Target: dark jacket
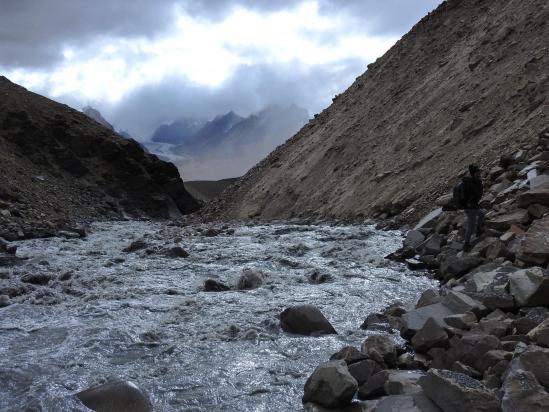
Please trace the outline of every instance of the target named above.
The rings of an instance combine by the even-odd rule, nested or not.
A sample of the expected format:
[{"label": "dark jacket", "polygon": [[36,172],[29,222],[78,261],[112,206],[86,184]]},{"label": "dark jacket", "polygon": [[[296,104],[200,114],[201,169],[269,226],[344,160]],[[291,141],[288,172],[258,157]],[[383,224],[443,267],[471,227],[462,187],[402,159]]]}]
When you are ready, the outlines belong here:
[{"label": "dark jacket", "polygon": [[463,178],[464,185],[465,209],[476,209],[480,208],[479,203],[483,195],[483,186],[482,182],[480,178],[472,177],[468,176]]}]

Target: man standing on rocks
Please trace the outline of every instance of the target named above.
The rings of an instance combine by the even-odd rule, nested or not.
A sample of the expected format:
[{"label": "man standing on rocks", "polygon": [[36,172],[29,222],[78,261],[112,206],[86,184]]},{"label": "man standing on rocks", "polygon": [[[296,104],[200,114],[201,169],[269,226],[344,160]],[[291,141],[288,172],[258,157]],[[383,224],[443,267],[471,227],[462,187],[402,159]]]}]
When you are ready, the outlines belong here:
[{"label": "man standing on rocks", "polygon": [[463,178],[463,183],[464,209],[467,217],[466,224],[463,251],[470,251],[470,241],[473,233],[476,233],[477,237],[480,235],[483,226],[485,214],[483,210],[480,207],[479,203],[483,195],[483,186],[480,174],[480,168],[476,165],[472,164],[468,166],[470,175]]}]

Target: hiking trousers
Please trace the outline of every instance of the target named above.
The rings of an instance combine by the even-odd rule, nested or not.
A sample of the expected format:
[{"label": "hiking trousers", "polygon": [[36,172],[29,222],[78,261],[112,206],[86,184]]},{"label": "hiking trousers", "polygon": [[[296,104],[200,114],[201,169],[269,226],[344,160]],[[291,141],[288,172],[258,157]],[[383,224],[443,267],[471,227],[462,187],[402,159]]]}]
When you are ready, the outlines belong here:
[{"label": "hiking trousers", "polygon": [[467,217],[466,225],[465,230],[465,244],[468,245],[474,232],[478,234],[484,223],[485,213],[482,209],[478,208],[479,209],[465,209],[465,213]]}]

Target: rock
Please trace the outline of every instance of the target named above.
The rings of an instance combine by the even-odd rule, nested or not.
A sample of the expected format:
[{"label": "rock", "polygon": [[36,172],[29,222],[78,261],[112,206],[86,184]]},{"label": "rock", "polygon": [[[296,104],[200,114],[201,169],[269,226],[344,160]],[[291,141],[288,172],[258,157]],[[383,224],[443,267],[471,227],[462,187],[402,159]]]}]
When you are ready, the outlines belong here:
[{"label": "rock", "polygon": [[521,239],[517,253],[517,259],[531,264],[543,266],[547,265],[549,262],[549,216],[539,220],[535,221]]},{"label": "rock", "polygon": [[481,258],[470,256],[456,257],[458,256],[452,256],[441,262],[440,271],[443,276],[445,280],[455,277],[458,278],[466,274],[479,265],[483,262]]},{"label": "rock", "polygon": [[486,353],[491,350],[501,349],[501,342],[494,336],[485,334],[484,332],[478,331],[469,331],[460,338],[453,337],[450,341],[450,348],[447,353],[450,367],[456,360],[470,366],[475,366],[476,361],[482,357]]},{"label": "rock", "polygon": [[455,312],[446,306],[440,303],[426,306],[408,312],[402,316],[403,324],[400,335],[406,339],[411,339],[416,332],[420,330],[428,319],[432,318],[442,327],[447,326],[444,321],[445,317],[456,314]]},{"label": "rock", "polygon": [[148,412],[153,410],[151,402],[145,394],[134,384],[130,382],[116,382],[114,383],[108,383],[87,389],[77,394],[78,399],[89,409],[100,412]]},{"label": "rock", "polygon": [[529,214],[535,219],[540,219],[547,215],[549,215],[549,207],[537,204],[532,204],[527,209]]},{"label": "rock", "polygon": [[214,237],[219,235],[223,232],[222,231],[214,228],[208,228],[202,232],[202,235],[206,237]]},{"label": "rock", "polygon": [[230,290],[230,288],[224,284],[220,282],[213,279],[207,279],[204,283],[204,284],[203,288],[205,292],[219,292],[226,291]]},{"label": "rock", "polygon": [[522,412],[545,411],[549,410],[549,395],[536,379],[532,373],[522,369],[518,359],[512,362],[504,379],[503,384],[501,389],[503,394],[501,405],[502,412]]},{"label": "rock", "polygon": [[353,363],[348,366],[349,372],[356,380],[359,386],[363,385],[370,377],[381,370],[377,362],[370,359],[366,359],[358,362]]},{"label": "rock", "polygon": [[509,328],[512,321],[511,319],[499,320],[501,319],[482,319],[479,323],[480,329],[488,334],[495,336],[499,338],[508,334]]},{"label": "rock", "polygon": [[464,411],[487,412],[499,412],[499,401],[492,391],[476,380],[464,374],[446,370],[432,369],[428,371],[427,375],[419,379],[419,383],[423,390],[426,396],[445,412],[460,412]]},{"label": "rock", "polygon": [[129,253],[136,252],[136,251],[144,249],[148,247],[148,245],[144,240],[140,239],[133,242],[125,248],[123,250],[124,252]]},{"label": "rock", "polygon": [[411,342],[414,350],[420,353],[426,353],[430,349],[434,347],[448,347],[448,336],[446,332],[433,318],[429,318],[424,325],[413,337]]},{"label": "rock", "polygon": [[22,276],[21,279],[22,282],[37,285],[45,285],[49,283],[52,279],[52,276],[48,274],[42,273],[27,273]]},{"label": "rock", "polygon": [[453,194],[452,193],[448,193],[439,197],[435,200],[435,205],[436,205],[443,208],[443,209],[447,209],[453,206],[454,206],[453,198]]},{"label": "rock", "polygon": [[72,231],[64,230],[60,230],[62,231],[58,231],[57,234],[58,237],[62,237],[66,239],[76,239],[81,238],[80,234]]},{"label": "rock", "polygon": [[387,366],[392,367],[396,367],[398,355],[397,350],[397,346],[394,341],[390,337],[382,335],[374,335],[366,338],[366,339],[361,346],[361,351],[370,358],[375,359],[380,356]]},{"label": "rock", "polygon": [[440,412],[440,409],[425,396],[421,393],[413,393],[415,394],[399,395],[392,395],[383,397],[375,401],[370,401],[373,406],[365,405],[365,409],[361,409],[361,411],[392,412]]},{"label": "rock", "polygon": [[440,253],[442,245],[442,237],[437,234],[433,234],[422,244],[418,248],[422,250],[423,254],[436,256]]},{"label": "rock", "polygon": [[536,190],[543,189],[549,187],[549,176],[547,175],[531,175],[533,176],[529,176],[528,180],[531,190]]},{"label": "rock", "polygon": [[10,305],[11,304],[9,296],[5,295],[0,295],[0,308],[6,307]]},{"label": "rock", "polygon": [[543,322],[533,329],[529,331],[527,336],[534,342],[540,345],[545,347],[549,347],[549,318],[543,321]]},{"label": "rock", "polygon": [[372,313],[367,316],[365,320],[361,326],[361,329],[369,329],[388,330],[389,328],[388,323],[387,325],[388,320],[387,316],[383,314],[377,313]]},{"label": "rock", "polygon": [[293,306],[284,310],[280,315],[281,328],[286,332],[304,335],[337,334],[337,333],[333,327],[320,311],[319,309],[312,305],[300,305],[298,306]]},{"label": "rock", "polygon": [[169,257],[176,258],[187,258],[189,255],[189,253],[179,246],[175,246],[170,248],[165,251],[165,255]]},{"label": "rock", "polygon": [[523,208],[527,208],[533,204],[537,204],[545,206],[549,206],[549,187],[541,187],[536,189],[527,191],[517,196],[517,203],[519,207]]},{"label": "rock", "polygon": [[477,316],[473,312],[467,311],[466,312],[453,315],[445,317],[444,321],[447,325],[458,329],[465,330],[469,330],[473,324],[477,322]]},{"label": "rock", "polygon": [[421,260],[415,259],[407,259],[405,262],[410,270],[423,270],[427,268],[427,265],[423,262]]},{"label": "rock", "polygon": [[526,306],[545,306],[549,305],[549,277],[545,275],[543,269],[536,267],[520,270],[508,275],[509,279],[509,289],[519,307]]},{"label": "rock", "polygon": [[422,228],[433,228],[440,215],[441,215],[443,211],[442,208],[439,208],[434,210],[427,215],[423,218],[420,221],[414,228],[414,230],[418,230]]},{"label": "rock", "polygon": [[425,373],[416,371],[390,371],[388,378],[384,385],[385,391],[388,395],[398,395],[418,393],[421,392],[421,388],[418,384],[418,380],[425,375]]},{"label": "rock", "polygon": [[366,356],[355,347],[353,346],[348,346],[343,348],[339,351],[333,354],[330,358],[330,360],[343,360],[349,365],[356,362],[366,359]]},{"label": "rock", "polygon": [[330,281],[333,279],[331,275],[326,273],[322,273],[317,270],[313,270],[308,276],[308,281],[313,284],[322,284]]},{"label": "rock", "polygon": [[478,380],[482,378],[482,373],[473,368],[458,361],[455,361],[452,366],[452,370],[456,372],[464,374]]},{"label": "rock", "polygon": [[441,298],[439,293],[437,289],[426,289],[421,295],[417,303],[416,304],[416,308],[418,308],[434,304],[439,303]]},{"label": "rock", "polygon": [[385,390],[385,384],[389,377],[390,371],[384,370],[373,375],[362,385],[360,387],[358,391],[358,398],[363,400],[376,398],[387,394]]},{"label": "rock", "polygon": [[303,403],[312,402],[330,408],[341,407],[349,404],[353,398],[358,387],[357,381],[350,374],[344,361],[329,361],[317,367],[307,381],[304,388],[304,395],[302,399]]},{"label": "rock", "polygon": [[397,362],[398,369],[403,370],[416,370],[425,368],[425,364],[421,361],[417,359],[422,355],[420,354],[415,354],[415,356],[407,352],[402,354],[398,357]]},{"label": "rock", "polygon": [[411,230],[407,232],[406,237],[403,243],[404,247],[408,247],[415,248],[421,244],[425,239],[425,236],[418,230]]},{"label": "rock", "polygon": [[494,229],[503,232],[507,231],[513,224],[521,224],[528,223],[529,219],[528,211],[524,209],[519,209],[511,213],[498,216],[491,219],[486,219],[485,226],[488,228]]},{"label": "rock", "polygon": [[476,361],[474,366],[479,372],[483,373],[496,364],[503,360],[507,360],[508,361],[512,359],[513,353],[502,350],[489,350],[481,357]]},{"label": "rock", "polygon": [[527,371],[533,374],[538,382],[546,388],[549,389],[549,350],[535,345],[531,345],[525,348],[518,357],[522,368]]},{"label": "rock", "polygon": [[263,283],[264,278],[264,274],[260,271],[249,269],[244,269],[237,283],[236,288],[240,290],[245,290],[254,289],[260,287]]},{"label": "rock", "polygon": [[455,291],[449,291],[447,295],[443,297],[441,303],[452,310],[455,313],[459,313],[472,312],[478,317],[487,311],[486,307],[481,303],[473,299],[467,295],[463,293]]}]

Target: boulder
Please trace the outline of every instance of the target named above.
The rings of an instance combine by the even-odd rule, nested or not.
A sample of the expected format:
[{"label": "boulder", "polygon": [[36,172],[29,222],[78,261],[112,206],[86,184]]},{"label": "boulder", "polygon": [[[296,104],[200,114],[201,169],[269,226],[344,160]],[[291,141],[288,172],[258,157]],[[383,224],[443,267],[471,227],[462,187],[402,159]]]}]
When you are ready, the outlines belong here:
[{"label": "boulder", "polygon": [[471,331],[466,333],[460,338],[453,337],[450,341],[450,348],[446,354],[449,365],[444,366],[451,366],[455,361],[459,361],[469,366],[475,366],[475,363],[486,353],[491,350],[501,349],[501,342],[495,336],[489,335],[481,331],[475,331]]},{"label": "boulder", "polygon": [[176,258],[187,258],[189,255],[189,253],[179,246],[169,247],[165,252],[166,257]]},{"label": "boulder", "polygon": [[427,255],[431,255],[435,256],[439,254],[441,250],[443,240],[441,236],[435,233],[428,238],[424,243],[417,247],[422,250],[423,254]]},{"label": "boulder", "polygon": [[414,228],[414,230],[418,230],[424,228],[433,228],[440,215],[441,215],[443,211],[442,208],[437,208],[429,213],[429,214],[422,218]]},{"label": "boulder", "polygon": [[129,253],[136,252],[136,251],[144,249],[148,247],[148,245],[143,239],[139,239],[139,240],[134,241],[129,245],[125,248],[123,250],[124,252]]},{"label": "boulder", "polygon": [[539,345],[546,347],[549,347],[549,318],[546,319],[540,324],[528,332],[528,336],[531,340]]},{"label": "boulder", "polygon": [[545,306],[549,305],[549,278],[541,268],[536,267],[516,271],[508,275],[509,279],[509,289],[519,307],[526,306]]},{"label": "boulder", "polygon": [[420,353],[426,353],[430,349],[434,347],[444,347],[448,346],[448,335],[444,329],[432,318],[429,318],[424,325],[413,337],[411,342],[414,350]]},{"label": "boulder", "polygon": [[440,409],[433,403],[422,393],[413,393],[415,394],[397,395],[392,395],[383,397],[375,401],[370,401],[371,405],[365,405],[360,411],[392,412],[440,412]]},{"label": "boulder", "polygon": [[517,198],[517,202],[518,206],[522,208],[526,208],[533,204],[537,204],[545,206],[549,206],[549,187],[541,187],[536,189],[527,191],[521,194]]},{"label": "boulder", "polygon": [[547,389],[549,390],[549,350],[536,345],[528,345],[518,357],[522,368],[527,371],[532,373],[535,377],[537,381]]},{"label": "boulder", "polygon": [[418,380],[426,374],[424,372],[416,371],[390,371],[388,378],[384,385],[385,391],[388,395],[398,395],[418,393],[421,392],[421,388],[418,384]]},{"label": "boulder", "polygon": [[543,266],[547,265],[549,262],[549,216],[545,217],[545,218],[535,221],[521,239],[517,253],[517,259],[531,264]]},{"label": "boulder", "polygon": [[312,305],[298,305],[285,309],[280,315],[281,328],[286,332],[304,335],[337,334],[337,333],[333,327],[320,311],[318,308]]},{"label": "boulder", "polygon": [[427,375],[419,379],[419,383],[423,390],[426,396],[445,412],[497,412],[500,410],[499,405],[499,401],[495,394],[478,381],[464,374],[448,370],[432,369],[428,371]]},{"label": "boulder", "polygon": [[416,304],[416,308],[418,308],[426,306],[440,302],[441,297],[440,296],[438,289],[426,289],[421,295],[417,303]]},{"label": "boulder", "polygon": [[531,190],[537,190],[549,187],[549,176],[547,175],[530,175],[528,179]]},{"label": "boulder", "polygon": [[81,402],[88,408],[95,411],[102,412],[116,411],[117,412],[148,412],[153,410],[152,405],[146,394],[130,381],[116,382],[108,383],[90,388],[80,392],[76,395]]},{"label": "boulder", "polygon": [[451,309],[455,313],[459,313],[472,312],[478,317],[487,311],[486,307],[483,304],[463,293],[455,291],[449,291],[446,296],[444,296],[441,302],[443,304],[447,307]]},{"label": "boulder", "polygon": [[5,295],[1,294],[3,295],[0,295],[0,308],[6,307],[10,305],[11,304],[9,296]]},{"label": "boulder", "polygon": [[503,360],[509,361],[512,359],[513,353],[502,350],[489,350],[481,357],[476,361],[474,366],[479,372],[483,373],[498,363]]},{"label": "boulder", "polygon": [[528,223],[529,219],[528,211],[524,209],[519,209],[511,213],[498,216],[486,220],[485,225],[488,228],[497,230],[503,232],[507,231],[513,224],[521,224]]},{"label": "boulder", "polygon": [[440,271],[443,276],[445,280],[447,280],[454,277],[458,278],[466,274],[481,264],[483,261],[481,258],[472,256],[464,256],[460,257],[456,256],[451,256],[446,259],[442,261],[440,267]]},{"label": "boulder", "polygon": [[244,269],[240,277],[237,282],[236,288],[240,290],[244,290],[255,289],[259,287],[263,284],[264,276],[263,272],[256,270],[248,269]]},{"label": "boulder", "polygon": [[21,281],[25,283],[28,283],[36,285],[44,285],[48,284],[52,279],[53,281],[53,276],[49,274],[43,273],[26,273],[21,277]]},{"label": "boulder", "polygon": [[345,362],[340,360],[326,362],[318,366],[306,382],[304,389],[303,403],[312,402],[329,408],[333,408],[345,406],[349,404],[353,398],[357,390],[358,386],[357,382],[350,373]]},{"label": "boulder", "polygon": [[444,321],[447,325],[458,329],[465,330],[469,330],[473,324],[477,323],[477,316],[472,312],[466,311],[466,312],[453,315],[445,317]]},{"label": "boulder", "polygon": [[532,204],[527,209],[529,214],[535,219],[540,219],[544,217],[545,216],[549,215],[549,207],[537,204]]},{"label": "boulder", "polygon": [[481,379],[482,377],[482,373],[481,373],[475,369],[458,361],[455,361],[452,366],[451,370],[455,371],[456,372],[464,374],[471,377],[475,379]]},{"label": "boulder", "polygon": [[501,405],[502,412],[522,412],[545,411],[549,410],[549,395],[544,388],[536,379],[533,373],[526,371],[522,368],[519,360],[515,358],[509,367],[503,382],[501,390],[503,395]]},{"label": "boulder", "polygon": [[418,230],[411,230],[407,232],[406,237],[403,243],[404,247],[408,247],[415,248],[421,244],[425,239],[425,236]]},{"label": "boulder", "polygon": [[456,314],[455,312],[446,306],[440,303],[437,303],[412,310],[402,316],[403,324],[401,331],[401,336],[408,339],[412,338],[414,334],[422,328],[428,319],[432,318],[442,327],[447,326],[444,321],[445,317]]},{"label": "boulder", "polygon": [[549,318],[549,310],[544,307],[530,307],[532,308],[524,307],[519,312],[520,317],[512,321],[511,328],[515,334],[528,334],[531,330],[535,328],[548,318]]},{"label": "boulder", "polygon": [[349,365],[366,359],[366,356],[355,347],[353,346],[347,346],[330,356],[330,360],[343,360]]},{"label": "boulder", "polygon": [[204,288],[203,286],[204,291],[209,292],[219,292],[226,291],[230,290],[230,288],[221,282],[218,281],[213,279],[207,279],[204,283]]},{"label": "boulder", "polygon": [[389,378],[390,371],[384,370],[373,375],[362,385],[360,387],[358,391],[358,398],[363,400],[376,398],[387,394],[385,388],[385,384]]},{"label": "boulder", "polygon": [[380,357],[385,364],[390,367],[396,367],[398,355],[397,346],[392,338],[382,335],[371,335],[361,344],[361,351],[369,357],[369,358],[376,359]]},{"label": "boulder", "polygon": [[355,378],[359,386],[363,385],[370,377],[381,370],[380,366],[374,360],[366,359],[361,361],[353,363],[348,366],[349,373]]}]

